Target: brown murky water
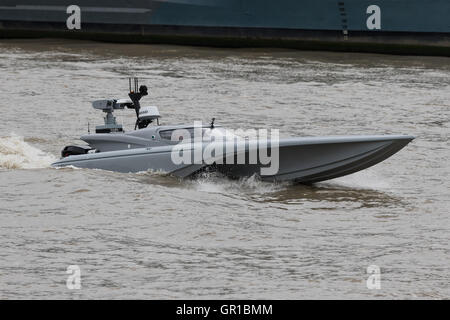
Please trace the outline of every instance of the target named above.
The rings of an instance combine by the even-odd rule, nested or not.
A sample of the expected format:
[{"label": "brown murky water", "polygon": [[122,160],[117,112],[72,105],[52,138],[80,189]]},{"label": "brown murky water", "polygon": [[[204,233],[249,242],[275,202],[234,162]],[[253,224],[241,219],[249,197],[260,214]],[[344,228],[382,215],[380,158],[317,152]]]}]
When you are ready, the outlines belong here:
[{"label": "brown murky water", "polygon": [[[450,59],[359,54],[308,52],[281,50],[227,50],[170,46],[128,45],[50,40],[0,41],[0,288],[0,298],[289,298],[427,298],[450,298],[449,197]],[[416,135],[416,140],[390,159],[360,173],[312,186],[264,183],[253,178],[236,181],[212,174],[196,180],[181,180],[160,174],[122,174],[97,170],[53,169],[48,165],[58,157],[62,147],[73,142],[91,126],[101,123],[103,115],[91,108],[90,103],[93,99],[126,97],[129,74],[138,76],[150,87],[150,96],[146,100],[159,106],[165,123],[190,123],[216,117],[216,123],[233,128],[279,128],[282,136],[397,133]],[[81,270],[81,290],[69,290],[66,286],[68,265],[78,265]],[[366,285],[368,265],[381,267],[381,290],[369,290]],[[133,112],[123,110],[118,117],[130,129],[134,122]]]}]

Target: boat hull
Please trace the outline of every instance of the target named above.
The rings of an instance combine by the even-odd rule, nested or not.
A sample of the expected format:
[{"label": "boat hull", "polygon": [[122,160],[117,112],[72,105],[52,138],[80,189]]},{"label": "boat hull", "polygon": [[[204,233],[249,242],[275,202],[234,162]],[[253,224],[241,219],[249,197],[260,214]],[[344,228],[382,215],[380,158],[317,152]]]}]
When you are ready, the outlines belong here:
[{"label": "boat hull", "polygon": [[[386,159],[406,146],[415,137],[409,136],[386,136],[354,136],[303,138],[284,139],[279,141],[278,152],[278,160],[275,160],[274,151],[270,152],[272,160],[270,164],[262,165],[260,159],[254,164],[249,164],[249,146],[248,141],[241,150],[245,150],[247,162],[242,164],[231,163],[224,160],[219,164],[210,162],[198,164],[190,163],[175,164],[172,160],[172,147],[141,148],[129,150],[105,152],[67,157],[53,164],[54,167],[73,166],[83,168],[100,169],[119,172],[162,171],[183,178],[193,175],[207,167],[215,169],[230,177],[237,178],[255,175],[260,175],[262,180],[269,181],[293,181],[303,183],[312,183],[335,178],[359,171],[374,165]],[[278,161],[278,169],[275,174],[267,175],[261,175],[261,169],[274,165],[274,161]],[[223,153],[229,158],[230,154]],[[234,153],[230,155],[234,158]]]},{"label": "boat hull", "polygon": [[154,148],[140,148],[128,150],[104,152],[70,156],[63,158],[51,165],[55,168],[71,166],[79,168],[96,169],[127,173],[132,173],[149,171],[169,173],[182,178],[190,176],[206,165],[200,164],[174,164],[171,160],[171,152],[173,150],[169,147],[158,147]]},{"label": "boat hull", "polygon": [[[409,136],[362,136],[358,137],[330,137],[281,140],[279,150],[279,170],[275,175],[261,176],[262,180],[271,181],[293,181],[303,183],[314,183],[347,175],[370,167],[388,158],[406,146],[415,137]],[[256,174],[260,171],[261,165],[224,165],[219,167],[219,171],[233,177],[250,176]]]}]

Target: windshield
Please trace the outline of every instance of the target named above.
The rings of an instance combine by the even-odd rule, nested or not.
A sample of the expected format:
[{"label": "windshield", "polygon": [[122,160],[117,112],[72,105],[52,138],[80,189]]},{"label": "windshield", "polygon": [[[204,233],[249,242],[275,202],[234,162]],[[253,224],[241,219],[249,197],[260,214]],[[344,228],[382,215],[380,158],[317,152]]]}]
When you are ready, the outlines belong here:
[{"label": "windshield", "polygon": [[[242,139],[242,138],[222,128],[192,128],[182,128],[165,130],[159,131],[161,139],[170,141],[175,142],[188,141],[192,140],[197,141],[200,139],[203,141],[211,141],[220,139],[224,141],[234,140],[235,138]],[[201,137],[198,137],[199,134],[198,130],[201,130]]]}]

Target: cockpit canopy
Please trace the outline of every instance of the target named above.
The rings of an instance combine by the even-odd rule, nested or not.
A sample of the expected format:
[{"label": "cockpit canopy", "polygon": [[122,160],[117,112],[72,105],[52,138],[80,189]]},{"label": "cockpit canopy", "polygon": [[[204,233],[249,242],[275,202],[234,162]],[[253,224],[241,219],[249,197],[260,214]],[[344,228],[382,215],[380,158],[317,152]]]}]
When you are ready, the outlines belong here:
[{"label": "cockpit canopy", "polygon": [[175,142],[200,141],[210,141],[219,139],[223,141],[231,141],[235,139],[244,139],[244,137],[238,136],[231,132],[219,127],[209,128],[211,127],[187,127],[183,128],[176,128],[160,130],[159,133],[160,138],[163,140]]}]

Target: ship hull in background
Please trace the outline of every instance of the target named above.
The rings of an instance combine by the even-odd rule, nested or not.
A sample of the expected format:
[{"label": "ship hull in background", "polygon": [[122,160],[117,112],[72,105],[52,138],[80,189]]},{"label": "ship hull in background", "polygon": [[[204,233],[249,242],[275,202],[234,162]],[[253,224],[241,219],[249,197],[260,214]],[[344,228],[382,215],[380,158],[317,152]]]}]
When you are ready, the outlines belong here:
[{"label": "ship hull in background", "polygon": [[[167,0],[154,1],[132,0],[89,1],[41,0],[15,1],[3,0],[0,6],[0,37],[57,37],[119,42],[180,44],[228,47],[279,47],[318,50],[347,51],[450,56],[450,0],[351,0],[343,1],[321,0]],[[80,28],[69,29],[67,22],[74,11],[66,12],[69,5],[77,5],[80,9]]]}]

